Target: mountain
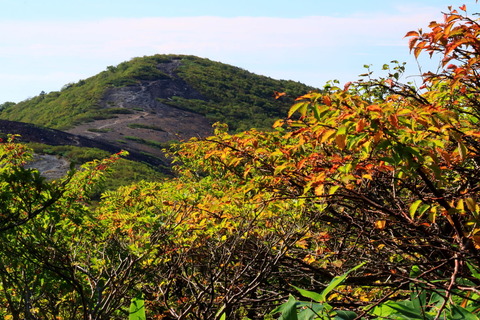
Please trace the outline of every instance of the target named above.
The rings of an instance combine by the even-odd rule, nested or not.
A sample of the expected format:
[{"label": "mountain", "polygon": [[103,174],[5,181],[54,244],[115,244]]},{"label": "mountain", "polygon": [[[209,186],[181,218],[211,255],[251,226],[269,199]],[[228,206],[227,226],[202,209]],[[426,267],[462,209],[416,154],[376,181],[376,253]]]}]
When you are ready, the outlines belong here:
[{"label": "mountain", "polygon": [[[162,156],[161,150],[171,142],[187,139],[191,137],[205,137],[212,133],[211,124],[217,121],[226,122],[232,131],[246,130],[253,127],[268,130],[275,119],[284,117],[294,97],[304,94],[314,88],[292,81],[272,79],[268,77],[257,75],[237,67],[193,56],[175,55],[155,55],[133,59],[115,66],[110,66],[104,71],[87,79],[65,85],[61,91],[50,92],[16,104],[6,102],[0,112],[0,119],[30,123],[44,127],[59,130],[100,143],[106,144],[115,149],[125,149],[136,154],[157,158]],[[276,101],[273,96],[275,91],[288,93]]]}]

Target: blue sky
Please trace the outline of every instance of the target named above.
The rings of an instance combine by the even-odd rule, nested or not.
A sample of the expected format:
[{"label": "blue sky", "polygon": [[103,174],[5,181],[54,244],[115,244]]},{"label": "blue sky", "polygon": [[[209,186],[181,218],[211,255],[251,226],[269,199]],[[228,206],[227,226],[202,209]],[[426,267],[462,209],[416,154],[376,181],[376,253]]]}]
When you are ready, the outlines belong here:
[{"label": "blue sky", "polygon": [[[370,1],[278,0],[274,1],[260,0],[224,1],[212,0],[77,0],[0,0],[0,102],[9,101],[18,102],[43,92],[57,91],[65,84],[92,76],[106,68],[135,57],[159,53],[191,54],[234,65],[256,73],[279,79],[291,79],[321,88],[327,80],[338,79],[342,82],[355,81],[364,70],[362,65],[369,64],[375,70],[392,60],[407,61],[409,74],[419,74],[415,60],[410,56],[404,34],[408,31],[426,27],[431,20],[442,20],[442,11],[446,11],[448,4],[457,7],[465,3],[471,12],[480,11],[474,0],[457,1],[429,0],[378,0]],[[426,60],[426,65],[434,65]]]}]

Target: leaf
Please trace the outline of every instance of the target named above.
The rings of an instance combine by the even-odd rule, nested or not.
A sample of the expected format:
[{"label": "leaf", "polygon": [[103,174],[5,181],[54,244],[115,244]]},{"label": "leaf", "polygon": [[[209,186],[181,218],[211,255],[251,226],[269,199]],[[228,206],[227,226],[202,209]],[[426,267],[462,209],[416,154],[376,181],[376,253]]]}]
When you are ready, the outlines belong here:
[{"label": "leaf", "polygon": [[332,102],[331,98],[328,96],[324,96],[323,99],[323,103],[328,106],[331,106]]},{"label": "leaf", "polygon": [[467,265],[469,269],[472,274],[476,279],[480,280],[480,270],[471,264],[472,263],[466,262]]},{"label": "leaf", "polygon": [[358,315],[355,312],[347,310],[335,310],[336,316],[332,319],[337,320],[352,320],[356,319]]},{"label": "leaf", "polygon": [[309,298],[315,301],[320,302],[321,302],[320,300],[322,297],[322,295],[316,292],[306,290],[292,285],[303,297]]},{"label": "leaf", "polygon": [[351,82],[347,82],[344,86],[344,91],[347,91],[351,85],[353,83]]},{"label": "leaf", "polygon": [[291,295],[289,295],[289,297],[288,301],[276,308],[270,313],[272,314],[281,313],[279,320],[298,320],[297,313],[297,300]]},{"label": "leaf", "polygon": [[[409,301],[398,301],[400,302],[395,302],[389,303],[389,307],[397,311],[397,313],[398,313],[403,316],[403,319],[424,319],[421,310],[417,310],[412,307],[412,303]],[[393,318],[396,319],[398,318]]]},{"label": "leaf", "polygon": [[346,144],[346,135],[343,134],[339,135],[337,134],[335,137],[336,142],[339,149],[343,150],[345,148]]},{"label": "leaf", "polygon": [[409,37],[414,36],[418,37],[419,35],[420,34],[416,31],[410,31],[403,37]]},{"label": "leaf", "polygon": [[382,109],[379,105],[373,104],[375,105],[370,105],[366,108],[368,111],[382,113]]},{"label": "leaf", "polygon": [[320,196],[322,196],[324,193],[325,189],[323,184],[321,184],[316,187],[315,188],[314,193],[315,191],[315,195]]},{"label": "leaf", "polygon": [[375,223],[375,228],[378,229],[382,230],[383,229],[386,227],[386,220],[377,220]]},{"label": "leaf", "polygon": [[409,210],[410,218],[412,218],[413,219],[417,210],[417,209],[422,202],[421,200],[417,200],[411,204]]},{"label": "leaf", "polygon": [[283,92],[274,91],[274,99],[278,99],[282,97],[282,96],[286,96],[286,94],[287,93]]},{"label": "leaf", "polygon": [[141,297],[136,297],[131,300],[131,302],[129,312],[129,320],[146,320],[146,316],[143,297],[139,296]]},{"label": "leaf", "polygon": [[300,102],[295,104],[290,108],[290,109],[288,113],[288,117],[290,117],[297,111],[303,116],[305,115],[309,104],[308,102]]},{"label": "leaf", "polygon": [[318,300],[315,301],[320,302],[326,302],[326,298],[328,294],[344,281],[350,273],[362,267],[367,262],[362,263],[347,271],[347,272],[340,276],[334,277],[330,283],[322,292]]},{"label": "leaf", "polygon": [[473,212],[477,211],[477,204],[475,200],[476,199],[471,198],[467,198],[466,197],[465,202],[469,210]]},{"label": "leaf", "polygon": [[467,158],[467,152],[468,152],[466,147],[464,143],[463,142],[459,142],[458,145],[458,151],[461,159],[464,160]]},{"label": "leaf", "polygon": [[476,312],[471,312],[468,310],[462,307],[452,304],[451,307],[450,315],[450,319],[454,319],[471,320],[478,320],[478,313]]},{"label": "leaf", "polygon": [[358,133],[364,130],[364,129],[366,125],[366,120],[363,118],[359,120],[356,125],[355,131]]}]

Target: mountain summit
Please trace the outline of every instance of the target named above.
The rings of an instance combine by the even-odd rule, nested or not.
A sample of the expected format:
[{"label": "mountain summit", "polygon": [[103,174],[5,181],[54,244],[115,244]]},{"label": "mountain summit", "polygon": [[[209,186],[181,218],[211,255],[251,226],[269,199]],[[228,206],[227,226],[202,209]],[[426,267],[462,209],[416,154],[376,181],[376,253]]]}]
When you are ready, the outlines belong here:
[{"label": "mountain summit", "polygon": [[284,117],[292,100],[288,98],[275,100],[273,96],[275,91],[286,92],[290,97],[295,97],[314,89],[298,82],[272,79],[268,77],[257,75],[237,67],[193,56],[175,55],[156,55],[132,59],[115,66],[110,66],[104,71],[90,78],[65,85],[60,91],[43,94],[16,104],[9,104],[0,113],[0,119],[31,123],[45,127],[57,129],[73,134],[108,143],[127,150],[160,156],[162,148],[170,142],[187,139],[191,137],[204,137],[212,134],[211,125],[217,121],[227,123],[232,131],[239,131],[252,128],[269,129],[275,119]]}]

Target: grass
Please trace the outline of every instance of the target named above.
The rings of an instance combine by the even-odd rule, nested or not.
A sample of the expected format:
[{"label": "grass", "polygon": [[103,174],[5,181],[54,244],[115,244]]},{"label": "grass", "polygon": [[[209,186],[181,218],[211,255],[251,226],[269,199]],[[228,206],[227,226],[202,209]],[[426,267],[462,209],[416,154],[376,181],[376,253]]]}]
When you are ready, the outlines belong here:
[{"label": "grass", "polygon": [[161,128],[153,125],[149,125],[134,123],[126,125],[130,128],[135,129],[146,129],[158,131],[163,132],[165,132],[166,131]]}]

